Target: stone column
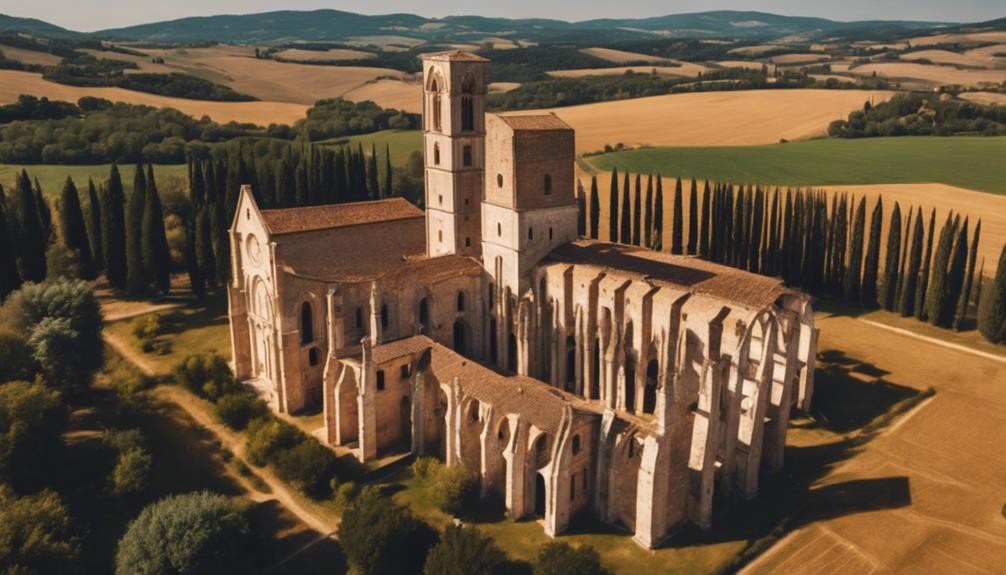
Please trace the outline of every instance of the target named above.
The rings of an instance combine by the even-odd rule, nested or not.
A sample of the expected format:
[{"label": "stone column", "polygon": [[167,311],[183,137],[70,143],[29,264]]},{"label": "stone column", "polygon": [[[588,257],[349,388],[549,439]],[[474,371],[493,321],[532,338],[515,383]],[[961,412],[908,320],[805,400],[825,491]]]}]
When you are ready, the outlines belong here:
[{"label": "stone column", "polygon": [[361,462],[367,462],[377,458],[377,428],[375,396],[377,392],[376,387],[376,371],[372,361],[372,343],[370,337],[365,337],[362,342],[362,375],[359,387],[358,404],[359,414],[358,457]]}]

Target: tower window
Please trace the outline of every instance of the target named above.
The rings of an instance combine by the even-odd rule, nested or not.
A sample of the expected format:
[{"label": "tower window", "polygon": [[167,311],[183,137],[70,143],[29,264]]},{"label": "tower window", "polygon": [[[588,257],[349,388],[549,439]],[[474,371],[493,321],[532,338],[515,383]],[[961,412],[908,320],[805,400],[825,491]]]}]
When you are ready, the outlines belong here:
[{"label": "tower window", "polygon": [[471,145],[465,145],[463,148],[463,167],[470,167],[472,164],[472,149]]},{"label": "tower window", "polygon": [[439,144],[435,143],[433,148],[434,162],[435,166],[440,164],[440,151]]},{"label": "tower window", "polygon": [[457,295],[457,311],[462,312],[465,310],[465,297],[463,291],[459,291]]},{"label": "tower window", "polygon": [[498,235],[500,238],[502,234],[502,230],[501,223],[498,223],[497,226]]},{"label": "tower window", "polygon": [[311,348],[308,355],[309,361],[309,365],[313,367],[318,365],[318,352],[317,348]]},{"label": "tower window", "polygon": [[550,195],[552,191],[552,181],[550,175],[546,174],[544,177],[544,191],[545,195]]},{"label": "tower window", "polygon": [[533,240],[533,229],[534,228],[530,227],[528,229],[528,238],[529,240]]},{"label": "tower window", "polygon": [[410,376],[410,368],[409,364],[403,364],[400,369],[400,380],[407,380]]},{"label": "tower window", "polygon": [[438,230],[438,241],[441,242],[443,241],[443,235],[442,230]]},{"label": "tower window", "polygon": [[441,99],[438,86],[436,80],[434,80],[431,86],[431,90],[434,94],[432,100],[432,105],[433,109],[432,112],[434,128],[437,131],[441,131],[442,127],[441,120]]},{"label": "tower window", "polygon": [[471,247],[471,238],[467,237],[465,239],[465,247]]},{"label": "tower window", "polygon": [[464,131],[470,131],[474,130],[474,99],[473,95],[475,90],[475,82],[471,75],[466,75],[462,82],[461,89],[463,95],[461,99],[461,129]]},{"label": "tower window", "polygon": [[503,185],[503,178],[502,174],[498,174],[497,177],[497,182],[498,188],[502,189]]},{"label": "tower window", "polygon": [[301,310],[301,344],[308,344],[314,341],[312,308],[310,303],[306,301],[302,303]]},{"label": "tower window", "polygon": [[441,193],[438,197],[439,205],[443,206],[443,196]]}]

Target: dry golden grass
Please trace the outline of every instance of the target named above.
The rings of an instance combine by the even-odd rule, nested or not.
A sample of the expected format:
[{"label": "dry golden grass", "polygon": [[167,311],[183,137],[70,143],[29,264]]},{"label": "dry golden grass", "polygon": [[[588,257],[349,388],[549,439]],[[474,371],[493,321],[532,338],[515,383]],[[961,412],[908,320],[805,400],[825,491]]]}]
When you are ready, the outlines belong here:
[{"label": "dry golden grass", "polygon": [[770,62],[780,65],[789,65],[814,63],[829,60],[830,56],[824,54],[804,53],[792,53],[769,57]]},{"label": "dry golden grass", "polygon": [[776,143],[783,137],[792,141],[822,135],[831,121],[847,117],[848,113],[861,107],[866,100],[880,101],[888,99],[894,92],[879,91],[799,89],[795,90],[758,90],[677,94],[559,108],[552,110],[576,130],[577,152],[598,151],[606,144],[669,146],[682,145],[693,146],[748,145]]},{"label": "dry golden grass", "polygon": [[119,102],[173,108],[198,118],[206,115],[218,122],[224,123],[232,121],[251,123],[264,126],[273,123],[292,123],[304,116],[308,106],[301,104],[263,101],[257,102],[214,102],[167,97],[116,88],[87,88],[64,85],[42,79],[41,74],[0,69],[0,103],[15,102],[20,94],[30,94],[40,97],[75,102],[83,96],[93,96]]},{"label": "dry golden grass", "polygon": [[948,44],[970,42],[985,42],[1006,43],[1006,31],[993,31],[989,32],[968,33],[960,34],[941,34],[930,36],[924,36],[913,38],[909,40],[910,45],[914,47],[941,44]]},{"label": "dry golden grass", "polygon": [[522,83],[516,82],[490,82],[487,87],[490,93],[502,93],[510,91],[520,87]]},{"label": "dry golden grass", "polygon": [[63,58],[49,53],[19,48],[0,44],[0,50],[7,59],[18,61],[25,64],[44,65],[54,65],[59,63]]},{"label": "dry golden grass", "polygon": [[1006,94],[989,92],[967,92],[959,94],[960,98],[974,102],[984,104],[996,104],[1006,106]]},{"label": "dry golden grass", "polygon": [[984,59],[994,64],[999,63],[1006,62],[1006,56],[995,56],[998,54],[1006,54],[1006,44],[996,44],[966,51],[965,54]]},{"label": "dry golden grass", "polygon": [[325,51],[308,50],[293,48],[281,51],[275,54],[276,56],[287,60],[302,61],[331,61],[352,60],[367,59],[377,57],[373,53],[360,50],[336,48]]},{"label": "dry golden grass", "polygon": [[719,61],[715,63],[724,68],[742,68],[752,70],[761,70],[765,65],[768,69],[770,74],[774,72],[776,65],[757,61],[745,60],[728,60],[724,61]]},{"label": "dry golden grass", "polygon": [[976,54],[970,53],[961,54],[945,50],[931,49],[933,50],[920,50],[900,55],[900,59],[908,61],[915,61],[925,59],[937,64],[950,64],[960,66],[980,68],[985,66],[990,63],[990,59],[982,57]]},{"label": "dry golden grass", "polygon": [[570,78],[575,78],[591,76],[622,75],[629,71],[640,74],[648,74],[655,73],[663,75],[682,77],[696,77],[701,73],[709,72],[709,68],[698,64],[684,62],[680,62],[681,66],[631,66],[604,68],[593,68],[558,70],[548,72],[550,76]]},{"label": "dry golden grass", "polygon": [[1006,82],[1006,70],[981,70],[959,69],[947,66],[912,63],[870,63],[850,69],[851,73],[863,76],[871,76],[875,71],[877,76],[895,79],[919,80],[939,84],[956,84],[970,86],[975,86],[987,83],[997,83]]},{"label": "dry golden grass", "polygon": [[728,51],[728,53],[737,54],[741,54],[751,56],[756,56],[784,47],[777,44],[768,44],[766,45],[758,45],[735,48]]},{"label": "dry golden grass", "polygon": [[393,108],[419,114],[422,110],[422,102],[421,85],[400,80],[393,80],[381,79],[361,86],[345,93],[343,97],[355,101],[361,101],[370,100],[385,108]]},{"label": "dry golden grass", "polygon": [[616,63],[635,62],[643,61],[646,62],[657,62],[667,60],[656,56],[608,48],[593,47],[579,50],[584,53],[604,60]]},{"label": "dry golden grass", "polygon": [[372,36],[361,36],[351,37],[346,43],[351,45],[360,46],[367,46],[371,45],[380,47],[385,50],[392,51],[397,51],[406,48],[417,46],[424,43],[418,39],[409,37],[392,35],[374,35]]},{"label": "dry golden grass", "polygon": [[[917,389],[933,386],[937,395],[897,421],[812,486],[807,518],[813,519],[769,550],[743,572],[753,573],[1000,573],[1006,556],[1006,522],[1000,513],[1006,494],[1006,452],[1001,445],[1002,430],[1006,423],[1006,364],[979,357],[892,332],[850,317],[818,315],[819,350],[836,350],[870,366],[888,382]],[[814,498],[814,490],[833,485],[831,491]]]}]

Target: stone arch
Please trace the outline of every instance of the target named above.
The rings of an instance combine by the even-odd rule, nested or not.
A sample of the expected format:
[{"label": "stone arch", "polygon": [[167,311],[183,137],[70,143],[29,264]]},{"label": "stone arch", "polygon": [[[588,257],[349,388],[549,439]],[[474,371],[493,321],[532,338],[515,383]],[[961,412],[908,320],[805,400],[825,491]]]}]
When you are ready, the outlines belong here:
[{"label": "stone arch", "polygon": [[481,439],[482,425],[480,419],[480,402],[471,396],[463,400],[461,404],[461,417],[459,438],[460,444],[458,452],[464,469],[471,474],[477,474],[481,468],[482,450],[482,443]]},{"label": "stone arch", "polygon": [[547,482],[542,472],[537,472],[533,475],[535,476],[534,487],[534,515],[540,517],[544,518],[546,514],[547,488]]}]

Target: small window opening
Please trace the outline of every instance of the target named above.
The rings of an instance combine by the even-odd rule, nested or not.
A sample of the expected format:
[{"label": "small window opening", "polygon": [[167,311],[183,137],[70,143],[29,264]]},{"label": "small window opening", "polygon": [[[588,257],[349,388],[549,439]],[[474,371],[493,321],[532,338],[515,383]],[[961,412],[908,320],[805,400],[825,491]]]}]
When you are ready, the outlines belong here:
[{"label": "small window opening", "polygon": [[552,181],[550,175],[546,174],[544,177],[544,191],[545,195],[550,195],[552,191]]},{"label": "small window opening", "polygon": [[387,305],[382,305],[380,311],[380,319],[382,328],[388,328],[388,310]]},{"label": "small window opening", "polygon": [[376,385],[378,391],[383,391],[385,388],[385,372],[382,370],[378,370],[376,373]]},{"label": "small window opening", "polygon": [[410,376],[410,368],[409,364],[401,365],[400,372],[400,380],[407,380]]}]

